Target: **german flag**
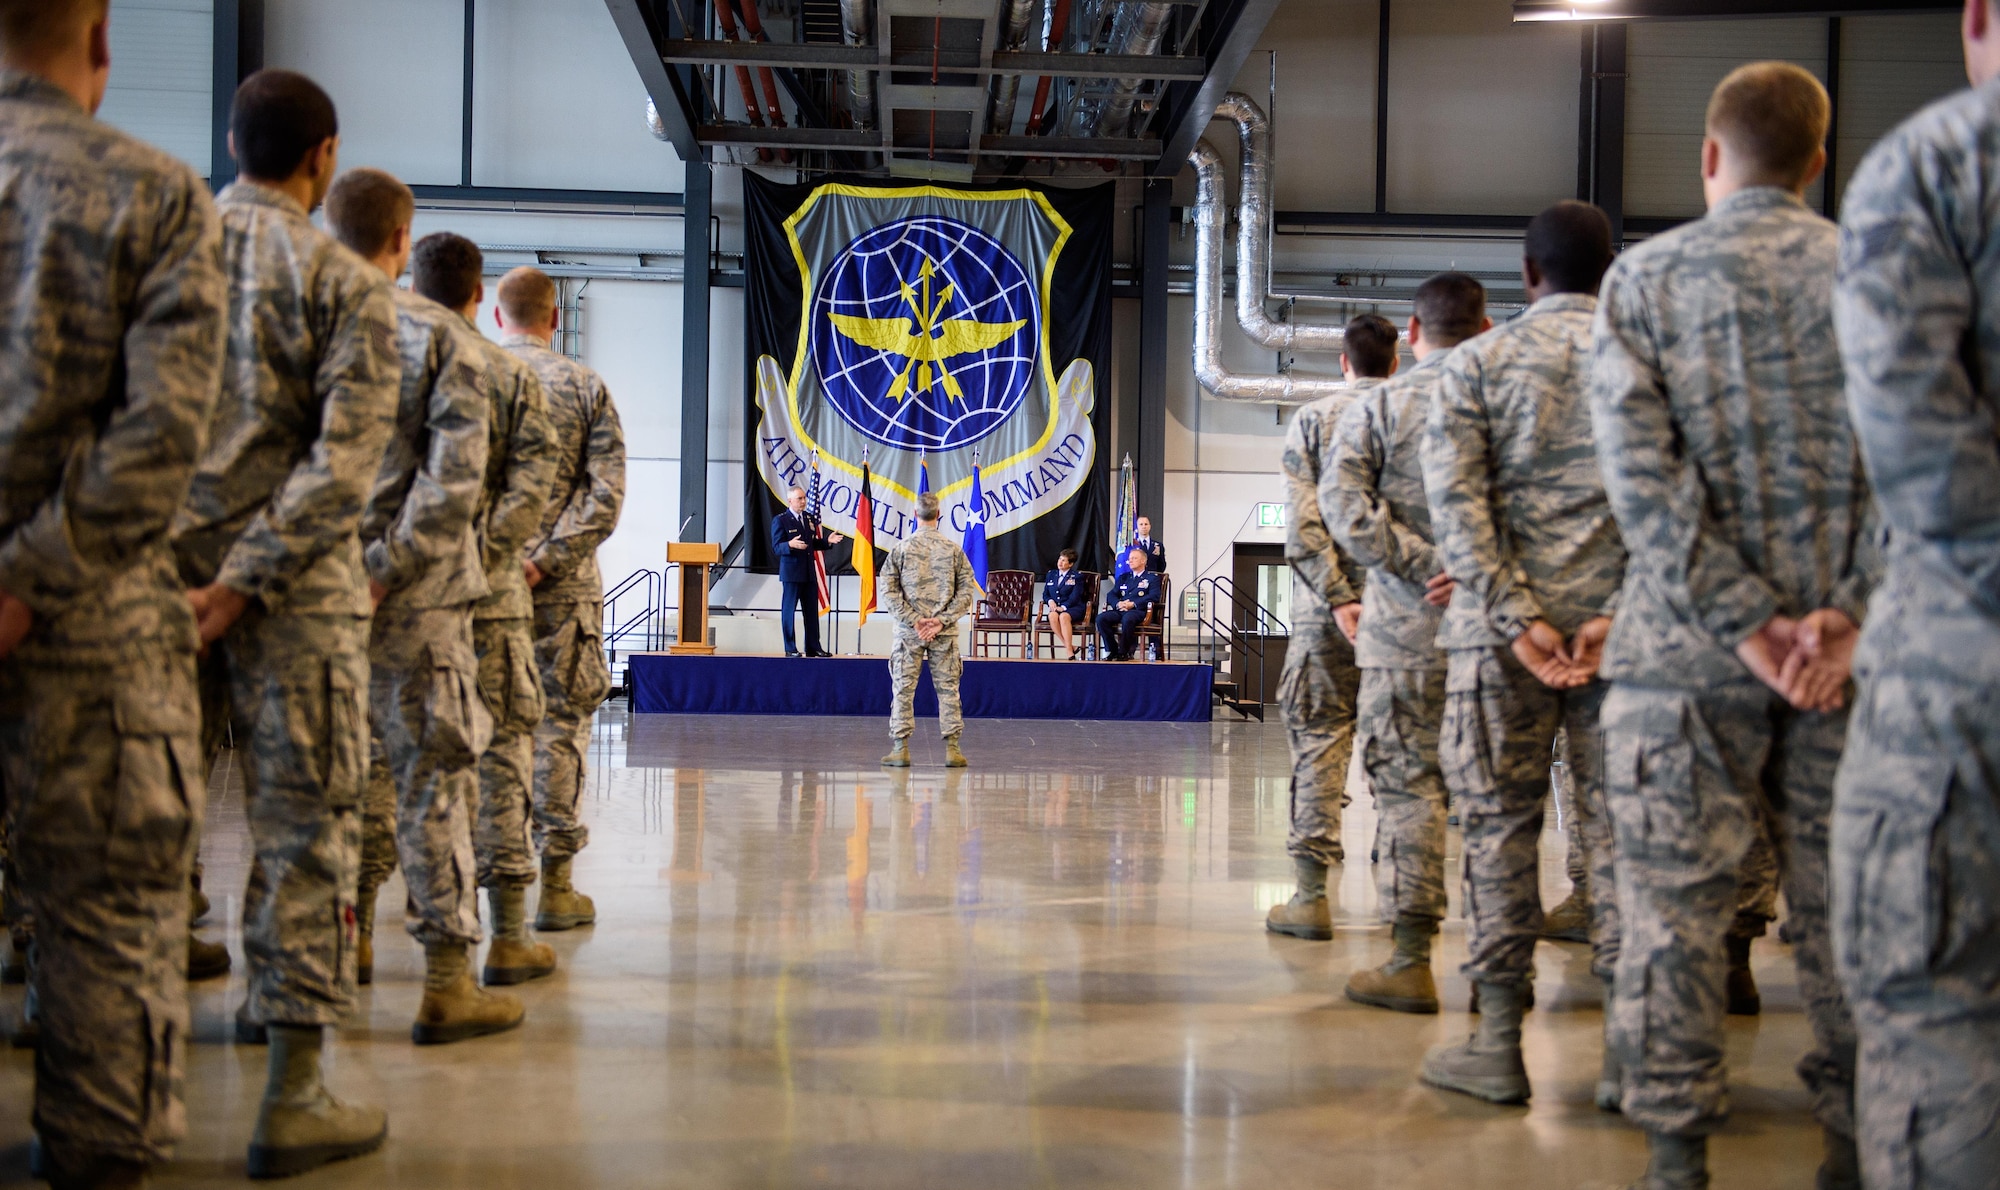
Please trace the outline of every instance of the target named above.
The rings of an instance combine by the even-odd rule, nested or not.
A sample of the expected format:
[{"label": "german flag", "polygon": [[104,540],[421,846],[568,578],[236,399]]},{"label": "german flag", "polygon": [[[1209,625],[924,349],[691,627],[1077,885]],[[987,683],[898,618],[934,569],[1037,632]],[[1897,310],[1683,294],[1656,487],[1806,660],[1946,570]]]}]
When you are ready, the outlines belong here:
[{"label": "german flag", "polygon": [[866,623],[869,613],[876,609],[875,558],[871,481],[869,463],[863,454],[860,491],[855,511],[855,530],[850,562],[859,578],[859,604],[858,627]]}]

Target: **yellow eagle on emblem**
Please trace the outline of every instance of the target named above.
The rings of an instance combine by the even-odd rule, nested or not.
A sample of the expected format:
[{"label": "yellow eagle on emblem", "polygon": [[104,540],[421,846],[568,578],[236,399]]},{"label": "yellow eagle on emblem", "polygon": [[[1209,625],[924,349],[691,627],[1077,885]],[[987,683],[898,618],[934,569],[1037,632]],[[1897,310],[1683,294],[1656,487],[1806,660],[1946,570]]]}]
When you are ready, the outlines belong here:
[{"label": "yellow eagle on emblem", "polygon": [[899,400],[908,393],[912,369],[916,371],[917,391],[928,392],[936,379],[952,399],[962,399],[964,394],[945,362],[960,355],[987,351],[1005,342],[1026,324],[1025,319],[1002,323],[984,323],[971,319],[948,319],[941,317],[956,295],[953,284],[946,283],[933,302],[931,287],[934,268],[927,257],[921,267],[921,296],[905,282],[899,283],[900,295],[911,310],[910,316],[875,319],[831,312],[827,315],[838,332],[863,346],[903,357],[906,362],[888,390],[888,395]]}]

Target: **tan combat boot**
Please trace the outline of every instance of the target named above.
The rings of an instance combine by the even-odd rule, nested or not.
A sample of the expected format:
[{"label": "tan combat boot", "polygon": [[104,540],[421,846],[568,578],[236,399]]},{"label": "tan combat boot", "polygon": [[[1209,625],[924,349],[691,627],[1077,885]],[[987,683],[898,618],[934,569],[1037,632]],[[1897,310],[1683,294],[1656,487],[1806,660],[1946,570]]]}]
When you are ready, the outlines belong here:
[{"label": "tan combat boot", "polygon": [[412,1030],[412,1040],[419,1045],[446,1044],[513,1029],[521,1023],[525,1014],[521,1001],[510,995],[485,991],[472,980],[468,945],[463,943],[426,944],[426,987]]},{"label": "tan combat boot", "polygon": [[571,884],[572,857],[552,858],[544,857],[541,884],[535,928],[543,931],[558,932],[593,924],[595,920],[594,903],[591,898],[576,891]]},{"label": "tan combat boot", "polygon": [[883,757],[880,763],[883,767],[900,768],[910,768],[910,758],[907,739],[901,738],[896,738],[893,743],[892,751],[887,755]]},{"label": "tan combat boot", "polygon": [[1526,986],[1485,983],[1478,985],[1481,1013],[1474,1034],[1463,1044],[1433,1049],[1424,1060],[1421,1075],[1423,1082],[1497,1103],[1525,1103],[1532,1093],[1520,1050],[1521,1023],[1526,1009]]},{"label": "tan combat boot", "polygon": [[1761,995],[1750,965],[1751,937],[1731,935],[1725,938],[1728,963],[1726,981],[1727,1014],[1755,1016],[1761,1014]]},{"label": "tan combat boot", "polygon": [[1436,1014],[1439,1010],[1439,1002],[1431,966],[1431,940],[1437,925],[1426,919],[1406,919],[1397,921],[1393,928],[1395,951],[1383,967],[1355,972],[1345,986],[1345,998],[1359,1003],[1413,1014]]},{"label": "tan combat boot", "polygon": [[1295,892],[1290,901],[1273,906],[1267,915],[1266,926],[1268,932],[1311,940],[1324,941],[1332,938],[1330,910],[1325,891],[1328,869],[1326,865],[1311,857],[1295,856],[1294,860],[1298,878]]},{"label": "tan combat boot", "polygon": [[249,1000],[247,996],[234,1015],[233,1029],[236,1045],[268,1045],[268,1031],[266,1025],[251,1013]]},{"label": "tan combat boot", "polygon": [[231,955],[224,945],[206,941],[191,933],[189,937],[186,977],[189,982],[200,982],[219,978],[227,974],[231,967]]},{"label": "tan combat boot", "polygon": [[959,736],[955,734],[944,738],[946,749],[946,768],[967,768],[968,762],[959,745]]},{"label": "tan combat boot", "polygon": [[1706,1137],[1683,1137],[1648,1132],[1649,1161],[1647,1171],[1639,1180],[1631,1184],[1628,1190],[1707,1190],[1710,1184],[1706,1160]]},{"label": "tan combat boot", "polygon": [[486,889],[491,927],[491,941],[481,979],[488,986],[512,985],[547,976],[556,969],[557,961],[553,947],[536,941],[528,932],[525,920],[526,888],[517,886]]},{"label": "tan combat boot", "polygon": [[1591,912],[1584,886],[1577,885],[1563,902],[1546,913],[1540,937],[1554,940],[1584,943],[1588,943]]},{"label": "tan combat boot", "polygon": [[380,1106],[347,1104],[333,1097],[323,1084],[320,1060],[325,1030],[319,1026],[270,1025],[271,1043],[266,1088],[248,1153],[248,1174],[255,1179],[293,1176],[329,1163],[373,1152],[381,1146],[387,1134],[386,1114]]}]

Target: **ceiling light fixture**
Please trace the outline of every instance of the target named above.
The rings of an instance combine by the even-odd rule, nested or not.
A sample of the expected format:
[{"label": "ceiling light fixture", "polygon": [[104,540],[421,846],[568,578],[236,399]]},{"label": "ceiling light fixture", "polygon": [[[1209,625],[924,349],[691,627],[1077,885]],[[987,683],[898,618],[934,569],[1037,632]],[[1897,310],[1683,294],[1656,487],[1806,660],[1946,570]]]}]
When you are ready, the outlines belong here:
[{"label": "ceiling light fixture", "polygon": [[1789,17],[1831,17],[1869,14],[1955,11],[1960,5],[1935,0],[1777,0],[1513,0],[1514,22],[1670,20]]}]

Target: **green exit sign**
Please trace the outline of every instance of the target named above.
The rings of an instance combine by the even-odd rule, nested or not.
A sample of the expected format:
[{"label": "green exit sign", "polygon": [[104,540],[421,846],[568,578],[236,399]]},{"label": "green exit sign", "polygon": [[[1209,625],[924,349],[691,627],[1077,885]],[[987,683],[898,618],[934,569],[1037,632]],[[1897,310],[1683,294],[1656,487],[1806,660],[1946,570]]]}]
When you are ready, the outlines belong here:
[{"label": "green exit sign", "polygon": [[1284,528],[1286,524],[1286,506],[1281,503],[1259,503],[1256,508],[1258,528]]}]

